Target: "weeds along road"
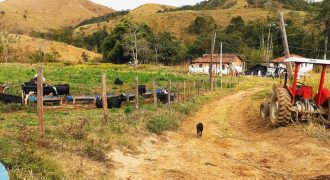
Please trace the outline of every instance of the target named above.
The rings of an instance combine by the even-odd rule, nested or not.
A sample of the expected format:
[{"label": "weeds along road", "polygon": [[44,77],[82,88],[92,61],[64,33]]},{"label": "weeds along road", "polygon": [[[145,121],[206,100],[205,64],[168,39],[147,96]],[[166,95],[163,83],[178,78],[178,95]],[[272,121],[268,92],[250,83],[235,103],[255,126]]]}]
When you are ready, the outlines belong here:
[{"label": "weeds along road", "polygon": [[[255,102],[254,97],[263,89],[259,88],[255,88],[239,92],[225,97],[225,98],[204,106],[197,112],[183,122],[181,128],[176,132],[170,132],[160,137],[155,136],[146,138],[139,149],[140,153],[136,155],[124,154],[119,150],[111,152],[109,155],[115,163],[115,174],[118,179],[235,179],[239,178],[246,179],[300,179],[321,177],[325,175],[330,175],[330,143],[308,135],[306,125],[294,125],[287,127],[276,129],[269,127],[258,118],[258,106],[259,102]],[[199,122],[204,122],[204,136],[200,139],[196,139],[196,129],[195,125]]]}]

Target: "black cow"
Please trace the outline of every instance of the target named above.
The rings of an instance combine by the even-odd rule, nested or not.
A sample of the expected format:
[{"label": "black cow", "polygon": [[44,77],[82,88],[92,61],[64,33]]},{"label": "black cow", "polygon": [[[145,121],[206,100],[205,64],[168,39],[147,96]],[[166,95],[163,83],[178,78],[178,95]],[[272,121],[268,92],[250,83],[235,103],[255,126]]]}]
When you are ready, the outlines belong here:
[{"label": "black cow", "polygon": [[65,84],[61,85],[54,85],[54,86],[56,90],[58,95],[62,95],[69,96],[70,94],[70,85],[68,84]]},{"label": "black cow", "polygon": [[202,123],[198,123],[196,126],[197,132],[197,136],[198,138],[202,137],[203,129],[203,124]]},{"label": "black cow", "polygon": [[145,85],[139,85],[138,87],[138,91],[141,96],[143,96],[146,92],[147,90]]},{"label": "black cow", "polygon": [[22,101],[22,98],[18,96],[15,96],[6,94],[0,93],[0,101],[5,103],[7,104],[14,103],[18,104],[20,103],[21,105]]},{"label": "black cow", "polygon": [[[166,89],[164,89],[159,93],[157,93],[157,99],[164,104],[168,103],[168,93]],[[176,97],[176,94],[173,90],[170,94],[170,101],[174,101]]]},{"label": "black cow", "polygon": [[[121,106],[122,102],[126,101],[126,97],[125,94],[121,94],[121,95],[113,97],[107,97],[107,105],[109,109],[114,108],[121,108]],[[96,104],[97,108],[103,108],[103,103],[101,98],[96,100]]]},{"label": "black cow", "polygon": [[118,78],[116,78],[114,82],[115,85],[123,85],[124,84],[123,81]]}]

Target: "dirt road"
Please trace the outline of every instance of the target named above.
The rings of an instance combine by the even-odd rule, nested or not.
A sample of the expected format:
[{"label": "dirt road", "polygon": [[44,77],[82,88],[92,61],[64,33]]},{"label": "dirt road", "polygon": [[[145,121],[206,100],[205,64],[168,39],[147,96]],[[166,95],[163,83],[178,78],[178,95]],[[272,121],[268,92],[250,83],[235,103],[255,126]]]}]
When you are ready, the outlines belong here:
[{"label": "dirt road", "polygon": [[[196,113],[184,121],[180,129],[176,132],[170,132],[160,137],[155,136],[146,138],[139,149],[141,153],[136,155],[124,154],[120,150],[115,150],[109,155],[115,163],[115,174],[118,179],[235,179],[239,178],[244,179],[289,179],[324,178],[324,175],[330,175],[330,143],[309,137],[303,131],[303,125],[296,125],[277,129],[265,127],[259,127],[260,123],[257,117],[253,118],[250,105],[252,95],[261,90],[259,89],[252,89],[236,93],[204,106]],[[199,122],[203,122],[205,127],[203,137],[199,139],[196,138],[196,129],[195,125]]]}]

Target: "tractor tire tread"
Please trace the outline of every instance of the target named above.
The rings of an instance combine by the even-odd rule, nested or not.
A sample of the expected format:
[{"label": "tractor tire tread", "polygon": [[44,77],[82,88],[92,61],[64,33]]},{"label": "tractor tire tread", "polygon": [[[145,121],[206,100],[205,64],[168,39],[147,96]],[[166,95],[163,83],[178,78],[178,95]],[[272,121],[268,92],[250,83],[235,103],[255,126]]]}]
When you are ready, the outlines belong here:
[{"label": "tractor tire tread", "polygon": [[278,114],[277,118],[275,122],[274,121],[272,122],[274,126],[284,126],[290,123],[291,117],[291,110],[290,112],[291,106],[291,97],[287,90],[284,88],[279,88],[275,89],[273,98],[277,98],[278,104]]}]

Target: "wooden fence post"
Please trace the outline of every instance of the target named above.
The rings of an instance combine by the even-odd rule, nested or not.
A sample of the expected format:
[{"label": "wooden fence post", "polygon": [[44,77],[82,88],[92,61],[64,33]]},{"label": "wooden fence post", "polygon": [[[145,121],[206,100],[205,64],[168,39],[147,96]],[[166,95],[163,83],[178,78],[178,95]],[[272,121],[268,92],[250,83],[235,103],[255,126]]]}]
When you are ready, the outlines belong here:
[{"label": "wooden fence post", "polygon": [[217,78],[215,78],[214,81],[214,90],[217,90]]},{"label": "wooden fence post", "polygon": [[205,91],[205,84],[203,79],[202,81],[202,86],[203,94]]},{"label": "wooden fence post", "polygon": [[154,102],[154,106],[157,106],[157,100],[156,87],[156,82],[154,79],[153,84],[153,96]]},{"label": "wooden fence post", "polygon": [[38,109],[37,107],[38,112],[38,116],[39,134],[41,139],[44,139],[45,137],[44,121],[43,116],[43,70],[41,65],[38,65],[38,69],[37,86],[37,103]]},{"label": "wooden fence post", "polygon": [[221,75],[220,80],[220,87],[222,90],[223,86],[223,77]]},{"label": "wooden fence post", "polygon": [[179,82],[178,80],[176,89],[177,103],[181,102],[180,101],[179,97],[180,99],[180,91],[179,93],[180,89],[179,90],[180,87]]},{"label": "wooden fence post", "polygon": [[102,73],[102,79],[101,77],[102,83],[102,97],[103,111],[104,125],[107,124],[108,120],[108,113],[107,98],[107,94],[106,79],[106,74],[104,73]]},{"label": "wooden fence post", "polygon": [[197,89],[196,88],[196,81],[194,81],[194,85],[193,90]]},{"label": "wooden fence post", "polygon": [[185,102],[186,98],[186,81],[184,81],[183,94],[183,102]]},{"label": "wooden fence post", "polygon": [[200,93],[200,81],[198,81],[197,84],[197,94],[199,97]]},{"label": "wooden fence post", "polygon": [[135,80],[136,85],[135,90],[135,106],[138,111],[139,109],[139,92],[138,88],[139,84],[139,80],[137,76]]},{"label": "wooden fence post", "polygon": [[171,89],[172,83],[170,78],[169,82],[168,93],[168,104],[170,107],[171,103]]},{"label": "wooden fence post", "polygon": [[191,84],[188,80],[187,85],[188,86],[187,89],[188,87],[187,94],[188,92],[187,96],[189,100],[191,95],[191,94],[190,90],[191,92]]}]

